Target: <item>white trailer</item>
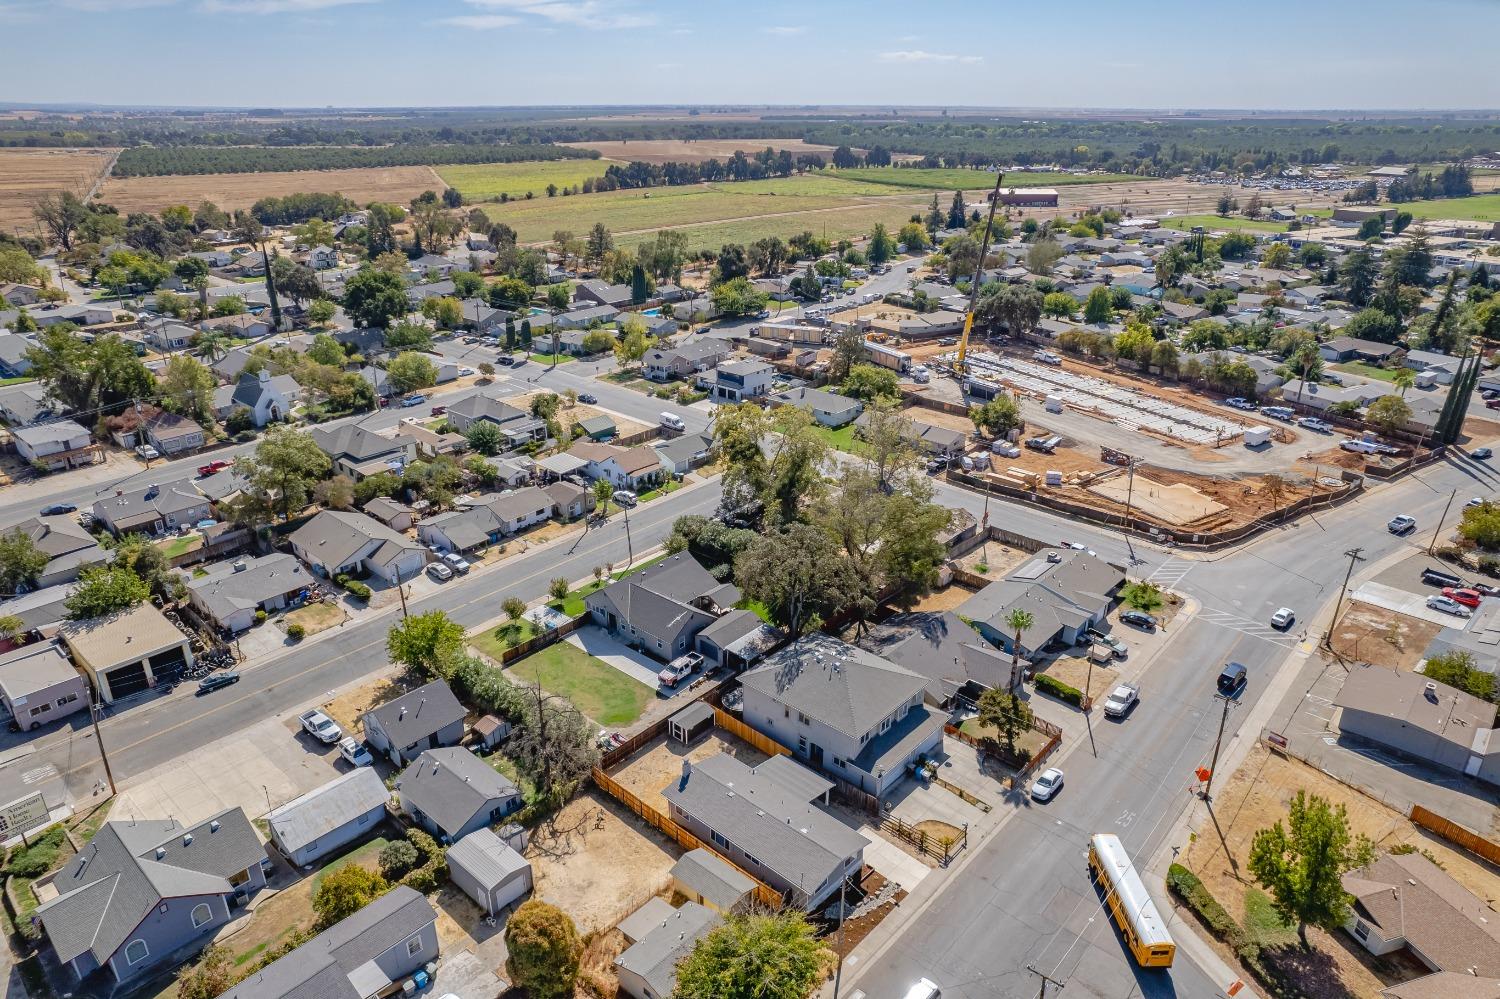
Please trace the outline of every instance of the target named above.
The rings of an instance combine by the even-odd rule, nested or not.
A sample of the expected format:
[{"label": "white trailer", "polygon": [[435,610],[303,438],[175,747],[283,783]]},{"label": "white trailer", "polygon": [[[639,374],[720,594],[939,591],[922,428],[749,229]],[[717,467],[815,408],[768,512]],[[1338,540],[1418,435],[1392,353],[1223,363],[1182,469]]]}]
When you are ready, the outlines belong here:
[{"label": "white trailer", "polygon": [[1271,428],[1262,426],[1254,426],[1245,428],[1243,444],[1247,447],[1257,447],[1270,442],[1272,432]]}]

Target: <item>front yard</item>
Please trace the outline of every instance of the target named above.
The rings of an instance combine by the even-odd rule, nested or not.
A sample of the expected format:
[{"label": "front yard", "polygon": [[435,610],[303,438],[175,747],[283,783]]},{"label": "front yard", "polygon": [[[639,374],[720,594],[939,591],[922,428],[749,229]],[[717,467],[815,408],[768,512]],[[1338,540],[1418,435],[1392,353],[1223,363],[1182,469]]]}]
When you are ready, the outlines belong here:
[{"label": "front yard", "polygon": [[310,636],[343,623],[348,615],[341,603],[330,604],[319,601],[288,612],[283,618],[285,625],[300,624],[304,629],[305,635]]},{"label": "front yard", "polygon": [[598,659],[589,655],[566,641],[559,641],[511,666],[508,671],[512,680],[525,683],[538,683],[543,689],[568,699],[585,715],[603,727],[628,726],[639,717],[656,696],[654,691]]},{"label": "front yard", "polygon": [[835,429],[818,424],[813,429],[826,440],[833,449],[852,454],[862,454],[866,449],[864,442],[857,437],[855,424],[851,423],[843,427]]},{"label": "front yard", "polygon": [[495,628],[488,628],[469,637],[469,642],[481,652],[496,662],[501,662],[503,653],[535,636],[538,632],[538,628],[531,620],[523,619],[515,621],[509,621]]}]

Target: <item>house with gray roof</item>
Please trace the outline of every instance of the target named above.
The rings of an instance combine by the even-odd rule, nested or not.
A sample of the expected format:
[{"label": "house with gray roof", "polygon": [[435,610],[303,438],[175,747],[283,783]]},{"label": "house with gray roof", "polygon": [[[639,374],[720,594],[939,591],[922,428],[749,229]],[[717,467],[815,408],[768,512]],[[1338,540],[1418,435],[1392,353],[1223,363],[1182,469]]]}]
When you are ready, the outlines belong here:
[{"label": "house with gray roof", "polygon": [[737,669],[741,669],[755,662],[775,643],[780,634],[773,626],[764,623],[752,610],[735,609],[729,611],[698,633],[695,642],[696,649],[710,663]]},{"label": "house with gray roof", "polygon": [[682,475],[708,462],[712,455],[715,440],[713,434],[703,433],[686,433],[669,440],[654,442],[651,446],[659,457],[663,468],[675,475]]},{"label": "house with gray roof", "polygon": [[[1342,875],[1342,888],[1354,899],[1344,928],[1372,954],[1378,956],[1403,949],[1435,973],[1454,973],[1470,980],[1500,978],[1500,925],[1494,910],[1422,853],[1384,854],[1368,865]],[[1456,997],[1468,994],[1465,986],[1440,994]]]},{"label": "house with gray roof", "polygon": [[69,659],[60,642],[54,640],[35,643],[0,654],[0,702],[22,732],[62,718],[89,706],[88,684]]},{"label": "house with gray roof", "polygon": [[386,754],[398,767],[411,760],[424,750],[458,745],[463,736],[466,711],[445,681],[437,680],[419,687],[368,711],[360,719],[367,740],[375,751]]},{"label": "house with gray roof", "polygon": [[289,536],[293,552],[314,570],[330,578],[343,574],[359,575],[368,573],[391,585],[406,580],[422,571],[427,559],[427,549],[376,520],[359,513],[331,510],[323,510]]},{"label": "house with gray roof", "polygon": [[186,583],[190,605],[228,634],[236,634],[247,630],[254,624],[257,611],[273,612],[284,608],[315,582],[299,561],[290,554],[278,553],[267,556],[239,559],[212,567],[206,574],[189,578]]},{"label": "house with gray roof", "polygon": [[414,508],[406,504],[389,497],[377,496],[368,501],[362,509],[365,514],[374,518],[399,533],[408,529],[413,525]]},{"label": "house with gray roof", "polygon": [[383,820],[390,795],[379,775],[372,767],[362,765],[272,810],[265,816],[273,843],[295,867],[307,865],[366,834]]},{"label": "house with gray roof", "polygon": [[425,750],[403,771],[396,785],[402,811],[431,834],[446,843],[457,843],[470,833],[497,823],[521,807],[523,802],[520,790],[483,760],[464,747]]},{"label": "house with gray roof", "polygon": [[670,817],[731,863],[780,892],[796,908],[814,909],[860,870],[866,839],[820,805],[833,784],[787,756],[774,756],[752,768],[732,756],[721,754],[696,762],[683,761],[682,773],[661,791],[668,802]]},{"label": "house with gray roof", "polygon": [[184,479],[163,484],[153,484],[128,490],[116,489],[115,494],[96,501],[91,508],[95,520],[118,537],[131,532],[155,534],[179,529],[213,517],[212,506],[208,498],[198,491],[192,480]]},{"label": "house with gray roof", "polygon": [[[963,454],[967,439],[963,432],[929,424],[906,417],[899,422],[901,436],[921,453],[946,460]],[[864,412],[855,420],[856,432],[862,436],[868,431],[870,413]]]},{"label": "house with gray roof", "polygon": [[1011,657],[993,646],[953,611],[932,611],[897,615],[874,627],[858,642],[863,648],[926,678],[928,704],[948,708],[958,696],[973,701],[986,689],[998,689],[1010,685]]},{"label": "house with gray roof", "polygon": [[[551,325],[559,330],[582,330],[612,322],[619,316],[620,310],[613,305],[599,305],[577,308],[553,317]],[[533,334],[537,333],[537,323],[533,321]]]},{"label": "house with gray roof", "polygon": [[75,583],[42,587],[0,602],[0,617],[15,617],[22,622],[22,633],[37,631],[49,636],[55,634],[57,626],[67,619],[66,600],[77,588]]},{"label": "house with gray roof", "polygon": [[807,409],[819,424],[833,428],[845,426],[856,419],[864,411],[864,404],[859,400],[811,387],[801,387],[771,394],[768,399],[772,407],[793,406]]},{"label": "house with gray roof", "polygon": [[48,562],[32,581],[38,587],[48,587],[74,581],[82,569],[109,561],[110,554],[98,544],[95,538],[69,516],[39,516],[26,519],[5,530],[6,534],[18,532],[28,536],[39,552],[47,556]]},{"label": "house with gray roof", "polygon": [[60,410],[45,387],[35,381],[0,387],[0,416],[10,427],[24,427],[53,417]]},{"label": "house with gray roof", "polygon": [[268,369],[263,368],[255,374],[241,373],[233,384],[221,386],[214,392],[214,413],[219,420],[227,419],[235,410],[242,407],[249,410],[253,424],[257,427],[264,427],[267,423],[283,419],[288,415],[294,402],[300,397],[301,387],[291,375],[272,375]]},{"label": "house with gray roof", "polygon": [[726,341],[710,338],[696,338],[680,344],[649,349],[642,360],[642,373],[646,378],[657,381],[666,381],[688,377],[694,373],[708,371],[729,358],[733,346]]},{"label": "house with gray roof", "polygon": [[451,427],[459,433],[466,433],[477,422],[486,421],[503,428],[506,424],[527,419],[529,414],[488,393],[475,392],[450,405],[445,415]]},{"label": "house with gray roof", "polygon": [[542,487],[553,503],[553,516],[565,522],[573,520],[587,512],[593,502],[592,495],[587,489],[575,483],[565,480],[560,480]]},{"label": "house with gray roof", "polygon": [[1124,569],[1087,552],[1070,549],[1042,549],[1002,580],[992,583],[968,599],[956,610],[962,618],[970,620],[983,638],[1009,656],[1015,637],[1007,621],[1013,611],[1023,610],[1031,615],[1033,624],[1021,633],[1020,656],[1029,658],[1053,641],[1073,645],[1086,630],[1104,618],[1125,579]]},{"label": "house with gray roof", "polygon": [[0,332],[0,377],[11,378],[24,377],[28,375],[32,366],[25,353],[36,345],[23,335]]},{"label": "house with gray roof", "polygon": [[1335,720],[1341,736],[1367,741],[1407,757],[1470,776],[1493,785],[1500,785],[1500,739],[1496,738],[1496,705],[1455,688],[1431,681],[1419,673],[1391,670],[1367,664],[1356,664],[1348,673],[1332,706],[1340,710]]},{"label": "house with gray roof", "polygon": [[579,281],[574,287],[574,301],[579,302],[587,302],[620,308],[630,305],[632,301],[632,291],[629,285],[621,284],[613,284],[597,279]]},{"label": "house with gray roof", "polygon": [[754,903],[755,883],[742,872],[708,849],[700,847],[683,854],[670,870],[674,890],[688,899],[725,915],[746,912]]},{"label": "house with gray roof", "polygon": [[585,596],[585,603],[592,620],[629,645],[665,662],[692,650],[695,636],[738,602],[739,592],[732,584],[720,583],[687,553],[678,553]]},{"label": "house with gray roof", "polygon": [[90,431],[72,420],[55,420],[48,422],[13,428],[10,433],[17,452],[27,462],[43,465],[53,471],[97,463],[103,460],[102,448],[93,443]]},{"label": "house with gray roof", "polygon": [[816,769],[823,769],[880,798],[905,777],[907,766],[920,756],[933,755],[942,744],[944,718],[924,704],[929,679],[882,657],[828,635],[808,635],[763,660],[762,664],[742,676],[745,722],[785,746]]},{"label": "house with gray roof", "polygon": [[722,918],[718,913],[693,901],[687,901],[680,908],[672,909],[650,924],[641,936],[629,940],[631,945],[615,959],[614,964],[621,994],[637,999],[667,999],[676,992],[676,966],[693,950],[697,943],[721,922]]},{"label": "house with gray roof", "polygon": [[438,960],[440,944],[436,928],[436,912],[426,898],[407,885],[399,885],[280,959],[254,973],[223,994],[219,999],[370,999],[399,992],[399,984],[428,963]]},{"label": "house with gray roof", "polygon": [[541,487],[527,486],[520,489],[489,495],[465,509],[441,514],[418,522],[418,534],[424,543],[459,552],[469,552],[492,544],[551,518],[556,507],[551,495]]},{"label": "house with gray roof", "polygon": [[189,828],[173,820],[108,821],[93,838],[52,880],[58,895],[37,908],[37,916],[57,956],[80,982],[99,971],[119,982],[131,981],[155,969],[162,961],[193,942],[207,937],[230,919],[233,904],[264,887],[265,848],[241,808],[230,809]]},{"label": "house with gray roof", "polygon": [[416,442],[411,438],[400,434],[390,437],[377,434],[351,423],[328,427],[314,426],[309,432],[315,442],[332,460],[335,472],[349,475],[357,481],[376,472],[393,471],[397,473],[417,457]]},{"label": "house with gray roof", "polygon": [[577,425],[589,439],[600,441],[608,441],[617,435],[617,426],[613,418],[605,414],[601,414],[580,420]]}]

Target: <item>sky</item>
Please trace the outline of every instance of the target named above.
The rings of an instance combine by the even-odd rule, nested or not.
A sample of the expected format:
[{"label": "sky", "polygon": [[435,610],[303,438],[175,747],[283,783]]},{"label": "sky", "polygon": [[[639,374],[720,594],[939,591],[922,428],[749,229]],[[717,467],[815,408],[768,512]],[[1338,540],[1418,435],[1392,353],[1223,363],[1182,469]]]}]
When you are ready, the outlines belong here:
[{"label": "sky", "polygon": [[826,104],[1076,108],[1399,109],[1500,107],[1495,41],[1500,35],[1500,0],[1247,0],[1146,1],[876,0],[296,0],[0,0],[0,103],[71,102],[181,106],[498,106],[577,104]]}]

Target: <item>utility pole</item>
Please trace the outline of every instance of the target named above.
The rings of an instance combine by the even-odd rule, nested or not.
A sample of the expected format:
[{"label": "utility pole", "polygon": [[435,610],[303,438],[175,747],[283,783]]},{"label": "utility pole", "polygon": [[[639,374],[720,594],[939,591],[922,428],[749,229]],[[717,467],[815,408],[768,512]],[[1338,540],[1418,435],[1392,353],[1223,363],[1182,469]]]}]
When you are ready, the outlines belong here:
[{"label": "utility pole", "polygon": [[93,729],[110,788],[111,796],[117,795],[115,781],[102,738],[98,722],[100,707],[91,690],[90,703],[90,716]]},{"label": "utility pole", "polygon": [[1450,494],[1450,496],[1445,506],[1432,539],[1427,550],[1429,556],[1433,555],[1436,543],[1441,535],[1441,531],[1452,503],[1456,495],[1456,487]]},{"label": "utility pole", "polygon": [[1223,702],[1223,709],[1207,778],[1202,796],[1205,801],[1211,801],[1211,788],[1221,748],[1222,738],[1230,708],[1235,702],[1232,697],[1222,694],[1215,694],[1215,697]]},{"label": "utility pole", "polygon": [[1332,633],[1337,624],[1341,610],[1344,595],[1347,590],[1354,566],[1358,562],[1364,560],[1362,555],[1363,547],[1356,547],[1344,552],[1345,557],[1350,559],[1349,565],[1344,582],[1339,592],[1333,617],[1325,634],[1323,643],[1326,648],[1332,650]]},{"label": "utility pole", "polygon": [[1131,541],[1131,526],[1130,519],[1132,510],[1134,469],[1138,460],[1132,456],[1127,455],[1127,498],[1124,518],[1123,531],[1130,556],[1130,561],[1133,566],[1138,560]]},{"label": "utility pole", "polygon": [[845,893],[848,879],[841,879],[839,897],[839,911],[835,949],[838,959],[835,976],[833,995],[833,999],[839,999],[841,986],[841,977],[843,961],[843,936],[845,916]]},{"label": "utility pole", "polygon": [[401,602],[403,621],[407,620],[408,614],[404,582],[400,578],[399,570],[398,568],[397,583],[397,587]]},{"label": "utility pole", "polygon": [[624,521],[627,538],[627,569],[633,564],[633,544],[630,530],[629,515],[630,505],[622,505],[624,512]]},{"label": "utility pole", "polygon": [[1052,978],[1044,973],[1040,972],[1033,965],[1028,965],[1027,970],[1028,972],[1037,976],[1040,980],[1040,990],[1038,994],[1038,999],[1045,999],[1047,992],[1047,988],[1049,984],[1055,986],[1059,992],[1065,987],[1063,982]]}]

